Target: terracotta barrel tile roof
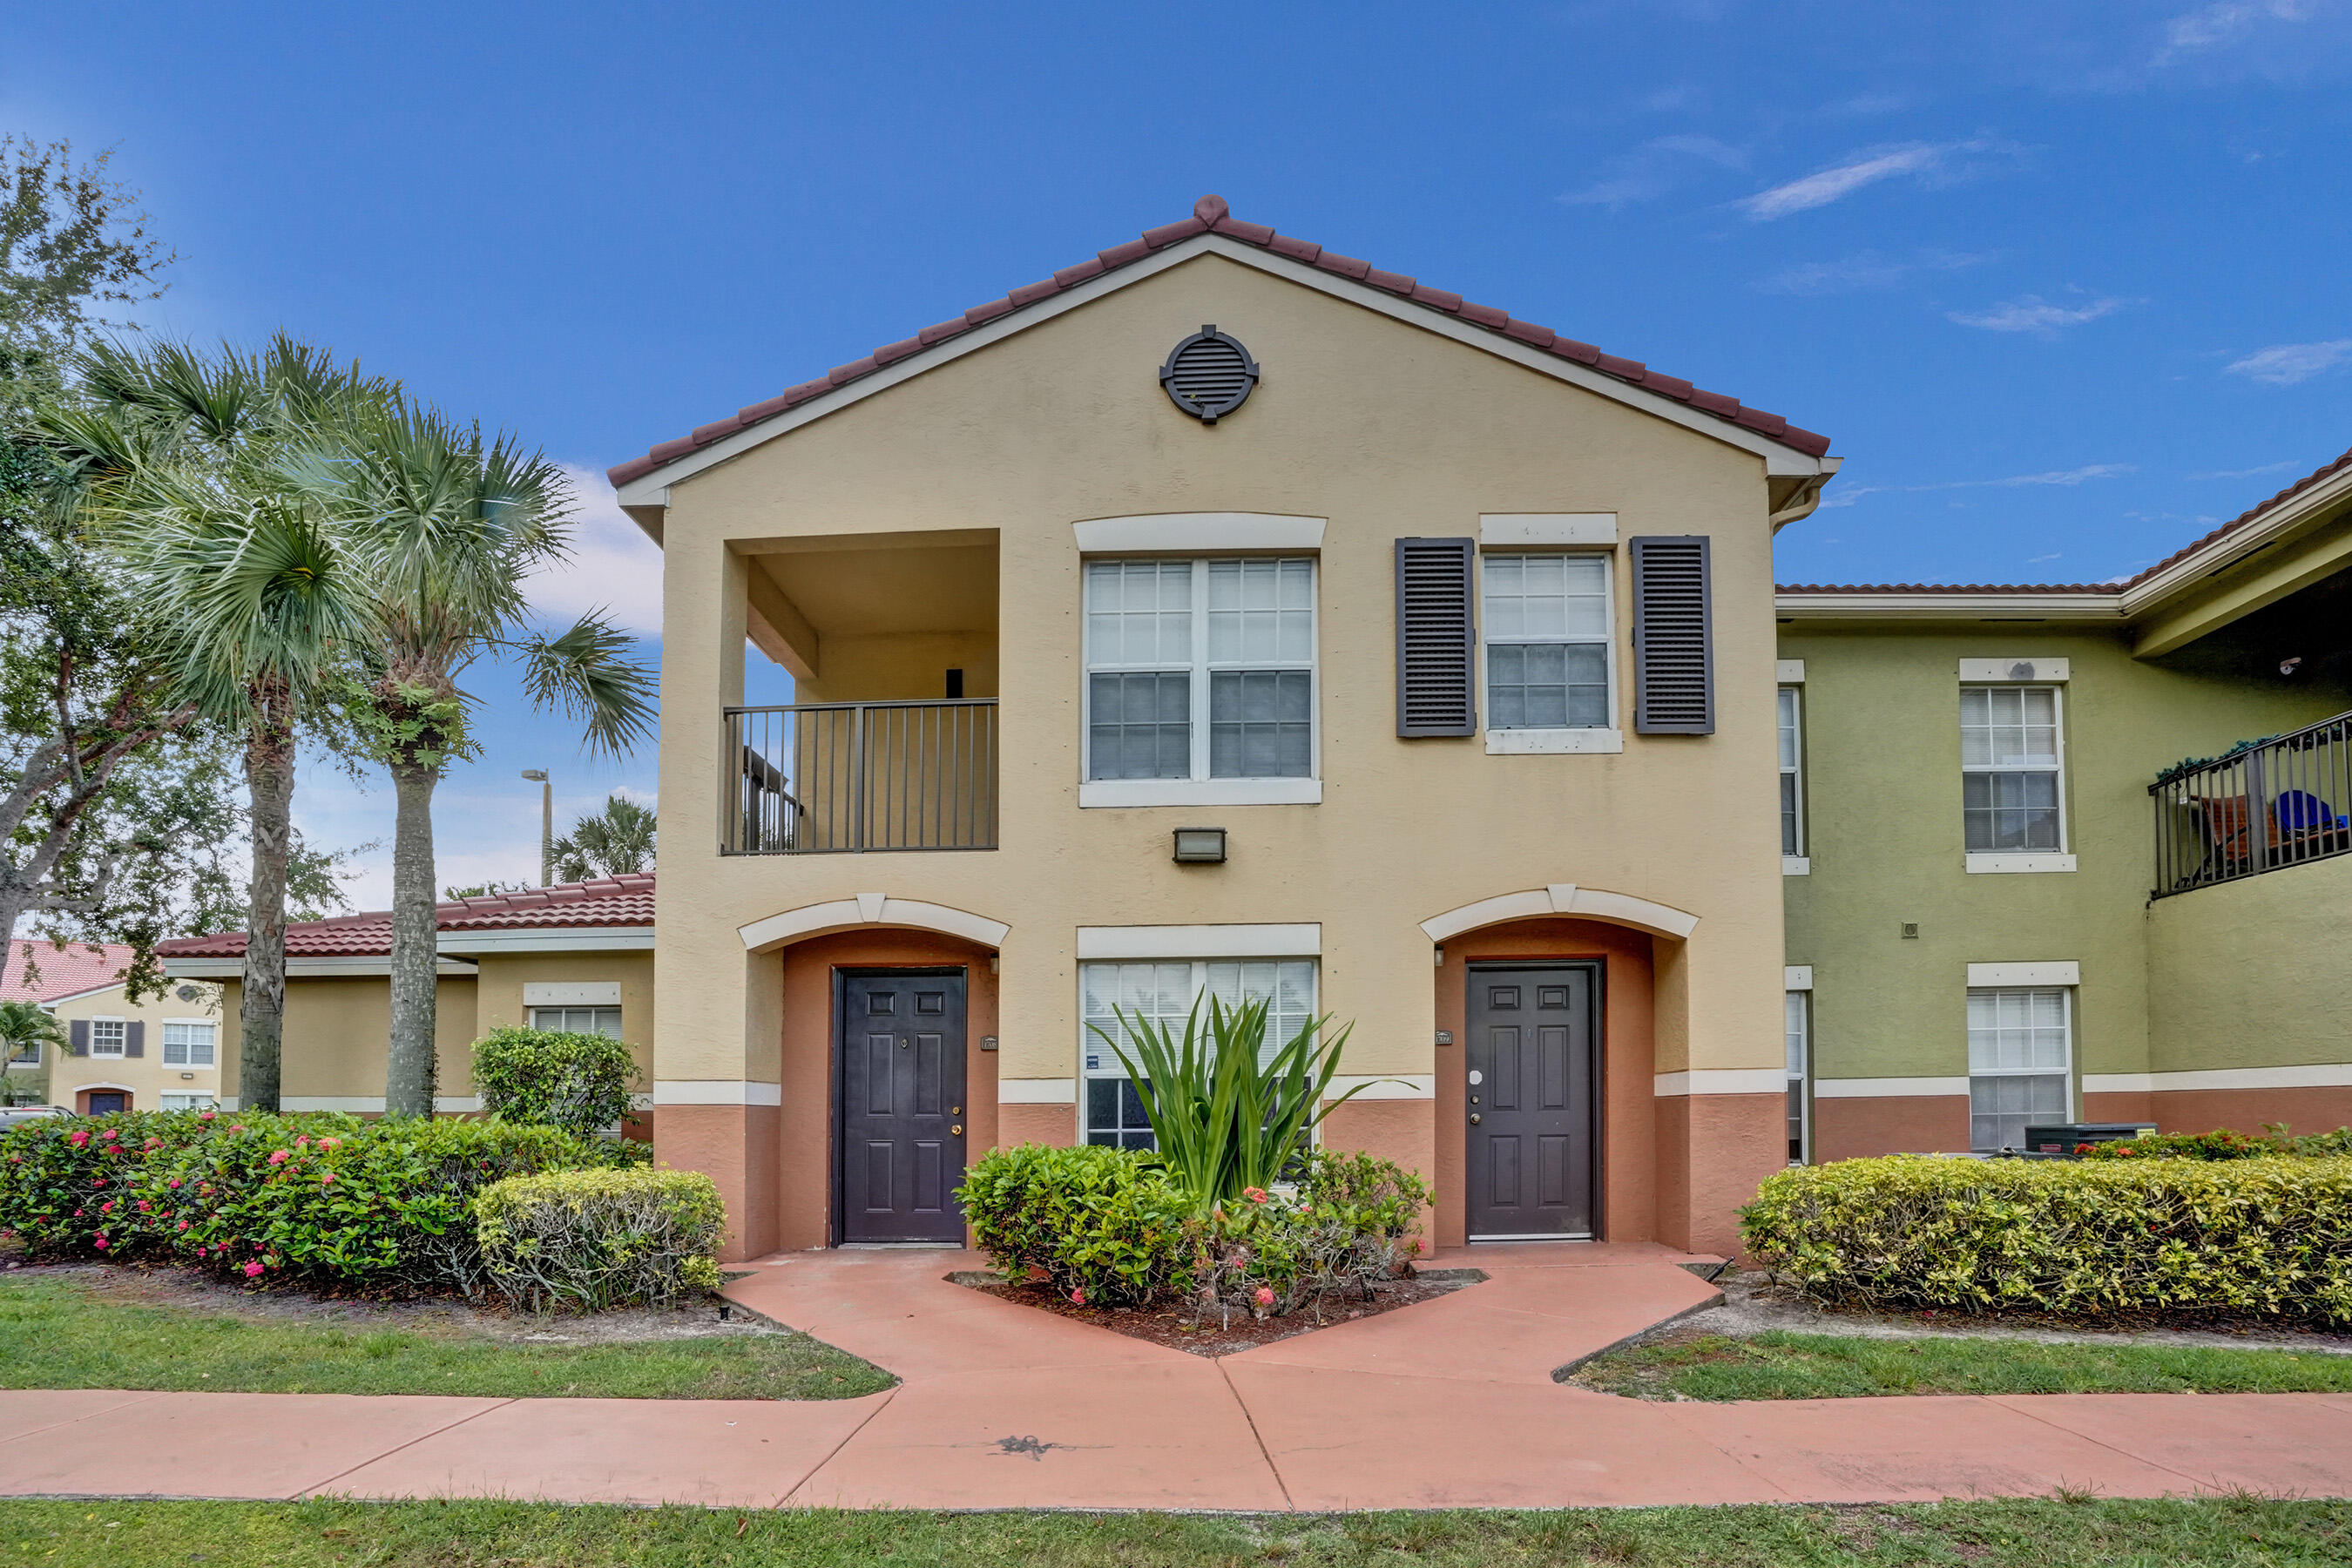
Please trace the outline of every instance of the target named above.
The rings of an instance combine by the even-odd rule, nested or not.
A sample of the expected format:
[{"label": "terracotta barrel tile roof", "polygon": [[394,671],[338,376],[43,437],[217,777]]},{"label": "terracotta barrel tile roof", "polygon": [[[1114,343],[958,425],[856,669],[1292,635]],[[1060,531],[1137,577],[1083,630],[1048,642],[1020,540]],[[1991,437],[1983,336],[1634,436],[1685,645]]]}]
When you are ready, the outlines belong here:
[{"label": "terracotta barrel tile roof", "polygon": [[1132,263],[1196,235],[1212,232],[1384,289],[1431,309],[1585,364],[1815,457],[1827,454],[1830,437],[1789,424],[1782,416],[1745,407],[1735,398],[1697,389],[1685,380],[1650,372],[1639,362],[1606,355],[1591,345],[1556,338],[1549,329],[1514,321],[1501,310],[1464,301],[1460,296],[1255,224],[1233,218],[1222,196],[1202,196],[1190,218],[1145,231],[1142,236],[965,312],[961,320],[942,322],[830,373],[697,429],[690,436],[656,445],[644,456],[610,468],[607,478],[617,489],[751,425],[773,417],[831,389],[928,350],[971,329]]},{"label": "terracotta barrel tile roof", "polygon": [[69,942],[61,949],[44,938],[21,938],[8,944],[0,956],[0,1001],[28,1001],[48,1003],[105,988],[119,981],[131,963],[134,950],[128,945]]},{"label": "terracotta barrel tile roof", "polygon": [[[436,905],[436,928],[446,931],[653,925],[655,919],[655,874],[642,873],[473,898]],[[391,911],[371,911],[288,925],[285,942],[289,957],[386,956],[391,949]],[[163,957],[243,957],[247,933],[236,931],[159,942],[156,952]]]}]

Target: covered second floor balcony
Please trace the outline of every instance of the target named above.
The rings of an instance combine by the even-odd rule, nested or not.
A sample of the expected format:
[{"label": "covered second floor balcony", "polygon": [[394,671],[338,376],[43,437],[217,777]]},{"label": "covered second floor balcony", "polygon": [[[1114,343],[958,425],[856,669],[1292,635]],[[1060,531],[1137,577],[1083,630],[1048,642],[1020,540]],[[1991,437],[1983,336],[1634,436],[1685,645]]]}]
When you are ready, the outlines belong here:
[{"label": "covered second floor balcony", "polygon": [[725,746],[734,763],[734,784],[724,826],[722,850],[732,855],[990,849],[997,847],[997,703],[993,698],[728,708],[725,712]]},{"label": "covered second floor balcony", "polygon": [[2162,898],[2352,852],[2352,711],[2294,731],[2239,745],[2221,757],[2184,764],[2165,773],[2149,788],[2155,809],[2156,877],[2152,897]]}]

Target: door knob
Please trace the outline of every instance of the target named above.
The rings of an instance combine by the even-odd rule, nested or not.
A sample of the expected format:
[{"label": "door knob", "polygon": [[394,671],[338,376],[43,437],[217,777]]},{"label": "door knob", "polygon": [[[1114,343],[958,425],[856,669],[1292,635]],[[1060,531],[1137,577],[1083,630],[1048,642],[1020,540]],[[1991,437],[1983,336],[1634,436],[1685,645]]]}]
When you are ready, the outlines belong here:
[{"label": "door knob", "polygon": [[1468,1118],[1469,1122],[1474,1125],[1479,1124],[1481,1120],[1479,1113],[1472,1112]]},{"label": "door knob", "polygon": [[950,1128],[950,1131],[951,1135],[960,1136],[963,1133],[963,1127],[960,1124],[953,1124]]}]

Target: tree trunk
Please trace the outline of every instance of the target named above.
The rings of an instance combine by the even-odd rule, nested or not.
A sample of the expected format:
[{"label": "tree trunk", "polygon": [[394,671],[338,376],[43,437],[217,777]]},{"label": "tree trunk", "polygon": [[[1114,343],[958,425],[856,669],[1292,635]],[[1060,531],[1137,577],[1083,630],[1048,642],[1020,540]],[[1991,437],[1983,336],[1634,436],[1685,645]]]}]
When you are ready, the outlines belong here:
[{"label": "tree trunk", "polygon": [[276,1112],[280,1107],[285,974],[285,891],[290,844],[290,802],[295,782],[294,744],[289,729],[258,716],[248,734],[246,757],[252,837],[247,935],[242,978],[238,1100],[240,1110]]},{"label": "tree trunk", "polygon": [[397,804],[394,852],[394,906],[390,963],[391,1013],[385,1114],[429,1116],[433,1112],[436,1087],[436,1051],[437,945],[435,914],[436,900],[431,805],[440,769],[395,761],[392,765]]}]

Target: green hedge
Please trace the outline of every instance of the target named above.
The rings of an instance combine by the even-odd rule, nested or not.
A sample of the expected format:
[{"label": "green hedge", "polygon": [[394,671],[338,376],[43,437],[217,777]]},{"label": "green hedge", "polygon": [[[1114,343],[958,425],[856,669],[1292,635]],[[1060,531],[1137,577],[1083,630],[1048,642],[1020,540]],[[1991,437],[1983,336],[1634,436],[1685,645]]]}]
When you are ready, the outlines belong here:
[{"label": "green hedge", "polygon": [[1286,1194],[1249,1188],[1240,1200],[1203,1210],[1150,1154],[1096,1147],[1067,1149],[1025,1145],[992,1152],[971,1169],[958,1194],[979,1247],[1016,1281],[1041,1277],[1073,1301],[1109,1307],[1143,1307],[1174,1298],[1198,1309],[1269,1317],[1305,1310],[1334,1294],[1363,1294],[1402,1273],[1421,1247],[1414,1236],[1430,1191],[1417,1177],[1387,1161],[1318,1151],[1307,1156],[1296,1192]]},{"label": "green hedge", "polygon": [[599,1034],[509,1027],[497,1030],[474,1043],[472,1079],[486,1111],[498,1120],[557,1126],[586,1137],[619,1123],[630,1110],[632,1091],[640,1076],[630,1045]]},{"label": "green hedge", "polygon": [[2226,1129],[2200,1133],[2152,1133],[2127,1140],[2079,1145],[2075,1152],[2083,1158],[2104,1160],[2160,1158],[2221,1161],[2274,1155],[2317,1158],[2352,1155],[2352,1129],[2341,1128],[2330,1132],[2294,1136],[2282,1124],[2269,1124],[2263,1135],[2254,1136]]},{"label": "green hedge", "polygon": [[362,1120],[343,1115],[186,1111],[39,1120],[0,1136],[0,1226],[39,1254],[173,1260],[249,1279],[289,1278],[370,1290],[478,1292],[484,1281],[471,1205],[477,1192],[509,1176],[609,1164],[618,1156],[606,1141],[578,1138],[554,1129],[489,1121],[420,1119]]},{"label": "green hedge", "polygon": [[725,1208],[713,1179],[698,1172],[637,1168],[568,1171],[508,1178],[484,1189],[473,1203],[484,1263],[492,1284],[509,1300],[530,1309],[559,1307],[590,1310],[665,1302],[681,1295],[714,1292],[721,1282],[716,1254],[725,1228]]},{"label": "green hedge", "polygon": [[1778,1278],[1826,1302],[1883,1308],[2037,1311],[2085,1316],[2156,1311],[2246,1314],[2322,1324],[2352,1323],[2352,1158],[2256,1157],[2217,1163],[2182,1159],[2063,1162],[1977,1160],[1901,1155],[1789,1170],[1770,1176],[1740,1216],[1748,1250]]}]

